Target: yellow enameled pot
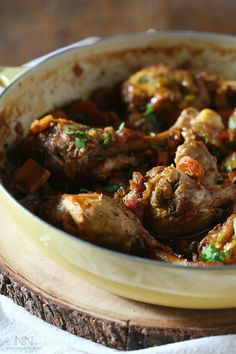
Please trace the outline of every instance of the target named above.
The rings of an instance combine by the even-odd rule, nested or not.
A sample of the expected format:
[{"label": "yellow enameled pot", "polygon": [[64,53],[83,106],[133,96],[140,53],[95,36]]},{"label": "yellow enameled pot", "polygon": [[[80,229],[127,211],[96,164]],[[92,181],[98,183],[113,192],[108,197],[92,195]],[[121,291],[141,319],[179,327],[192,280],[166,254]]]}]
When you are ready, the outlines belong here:
[{"label": "yellow enameled pot", "polygon": [[[72,46],[50,56],[32,68],[26,69],[4,90],[0,97],[0,159],[4,158],[5,148],[19,139],[19,131],[26,134],[32,120],[57,107],[79,97],[85,97],[97,87],[108,86],[127,77],[133,71],[143,66],[154,63],[165,62],[175,65],[190,60],[196,72],[203,70],[216,74],[225,79],[236,79],[236,38],[231,36],[186,32],[154,32],[150,33],[133,34],[99,40],[92,45]],[[168,264],[122,254],[101,248],[75,238],[49,225],[25,209],[0,185],[0,212],[1,218],[0,233],[19,232],[19,243],[22,231],[56,262],[62,264],[72,272],[109,291],[125,297],[154,304],[187,308],[224,308],[236,306],[236,265],[209,267],[196,267]],[[8,76],[14,76],[18,69],[7,69],[0,80],[0,84],[6,85]]]}]

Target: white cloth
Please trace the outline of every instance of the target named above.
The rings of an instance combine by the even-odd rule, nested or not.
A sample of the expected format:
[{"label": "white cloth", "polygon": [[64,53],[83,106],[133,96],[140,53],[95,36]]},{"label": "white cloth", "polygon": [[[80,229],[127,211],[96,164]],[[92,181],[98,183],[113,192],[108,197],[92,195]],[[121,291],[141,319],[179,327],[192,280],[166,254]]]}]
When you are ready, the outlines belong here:
[{"label": "white cloth", "polygon": [[[15,354],[22,353],[45,354],[96,354],[125,353],[123,352],[108,348],[85,339],[78,337],[49,324],[40,319],[30,314],[24,309],[16,305],[9,299],[0,295],[0,353],[6,353]],[[236,354],[236,335],[227,335],[225,336],[217,336],[180,342],[136,351],[128,352],[135,354],[226,354]],[[93,43],[97,41],[98,37],[91,37],[67,47],[69,48],[79,44],[83,45]],[[31,67],[47,57],[48,55],[33,60],[25,65]],[[50,54],[51,55],[60,52],[60,49]]]},{"label": "white cloth", "polygon": [[[112,354],[116,353],[120,354],[125,352],[114,350],[92,342],[92,341],[81,338],[71,334],[45,322],[29,313],[23,308],[15,304],[9,299],[0,295],[0,353],[5,353],[16,354],[21,353],[44,354]],[[236,353],[236,335],[229,335],[225,336],[218,336],[192,340],[155,347],[142,350],[128,352],[134,354],[227,354],[232,354]]]}]

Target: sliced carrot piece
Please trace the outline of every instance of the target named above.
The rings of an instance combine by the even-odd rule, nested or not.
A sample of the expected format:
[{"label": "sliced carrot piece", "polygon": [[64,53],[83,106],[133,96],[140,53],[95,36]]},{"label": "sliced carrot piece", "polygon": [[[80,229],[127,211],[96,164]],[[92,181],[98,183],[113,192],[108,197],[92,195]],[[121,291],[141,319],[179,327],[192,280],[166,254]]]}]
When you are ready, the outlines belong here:
[{"label": "sliced carrot piece", "polygon": [[233,182],[235,180],[236,176],[236,171],[235,170],[233,171],[228,173],[228,176],[229,182]]},{"label": "sliced carrot piece", "polygon": [[14,180],[16,181],[17,187],[21,190],[26,193],[33,193],[45,184],[49,178],[51,174],[50,172],[33,159],[28,159],[25,163],[16,170],[13,176]]},{"label": "sliced carrot piece", "polygon": [[53,120],[54,119],[52,115],[50,114],[51,115],[47,115],[41,119],[37,120],[39,119],[34,120],[31,125],[30,130],[32,134],[37,134],[47,129],[49,125]]},{"label": "sliced carrot piece", "polygon": [[199,180],[203,177],[205,173],[203,168],[201,164],[196,160],[195,160],[188,156],[183,156],[179,161],[177,165],[177,168],[182,171],[188,174],[192,177],[198,180]]}]

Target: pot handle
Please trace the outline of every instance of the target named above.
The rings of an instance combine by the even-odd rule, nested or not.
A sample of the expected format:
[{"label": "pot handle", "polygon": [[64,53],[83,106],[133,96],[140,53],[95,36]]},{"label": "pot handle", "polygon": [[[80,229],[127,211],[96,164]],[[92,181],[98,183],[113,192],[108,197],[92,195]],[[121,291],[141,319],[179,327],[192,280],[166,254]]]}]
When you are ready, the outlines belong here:
[{"label": "pot handle", "polygon": [[3,88],[7,87],[11,82],[12,81],[19,76],[29,68],[23,66],[17,67],[8,67],[0,66],[0,89]]}]

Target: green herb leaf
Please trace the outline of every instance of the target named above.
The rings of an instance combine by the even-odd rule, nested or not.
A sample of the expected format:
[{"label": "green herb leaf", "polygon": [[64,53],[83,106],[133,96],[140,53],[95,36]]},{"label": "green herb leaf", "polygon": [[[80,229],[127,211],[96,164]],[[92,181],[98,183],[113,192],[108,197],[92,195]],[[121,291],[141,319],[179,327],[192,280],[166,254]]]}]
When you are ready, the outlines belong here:
[{"label": "green herb leaf", "polygon": [[145,110],[142,114],[153,126],[158,132],[161,128],[161,123],[157,121],[157,118],[154,112],[154,108],[152,104],[150,103],[148,104],[147,105]]},{"label": "green herb leaf", "polygon": [[114,193],[119,189],[123,187],[120,185],[114,184],[112,185],[103,187],[103,190],[110,193]]},{"label": "green herb leaf", "polygon": [[150,114],[154,112],[154,108],[153,104],[149,103],[146,105],[146,108],[142,115],[145,117],[150,115]]},{"label": "green herb leaf", "polygon": [[143,84],[148,82],[149,81],[147,77],[148,76],[140,76],[138,79],[138,83]]},{"label": "green herb leaf", "polygon": [[104,137],[103,144],[106,145],[110,145],[112,142],[112,134],[113,133],[109,132],[105,134]]},{"label": "green herb leaf", "polygon": [[87,140],[87,138],[77,138],[75,139],[76,147],[79,149],[83,149],[85,147]]},{"label": "green herb leaf", "polygon": [[189,94],[185,96],[184,99],[187,104],[190,105],[195,101],[196,97],[197,96],[193,94]]},{"label": "green herb leaf", "polygon": [[213,245],[210,245],[203,248],[201,256],[201,260],[205,262],[222,262],[222,264],[225,260],[227,258],[230,256],[230,252],[228,249],[227,251],[221,250]]},{"label": "green herb leaf", "polygon": [[118,134],[122,132],[125,126],[125,122],[122,122],[119,126],[117,130],[116,129],[116,133],[118,133]]},{"label": "green herb leaf", "polygon": [[67,126],[64,129],[68,134],[77,136],[87,138],[88,136],[88,132],[80,130],[75,130]]},{"label": "green herb leaf", "polygon": [[84,188],[82,188],[78,191],[81,193],[88,193],[90,191]]}]

